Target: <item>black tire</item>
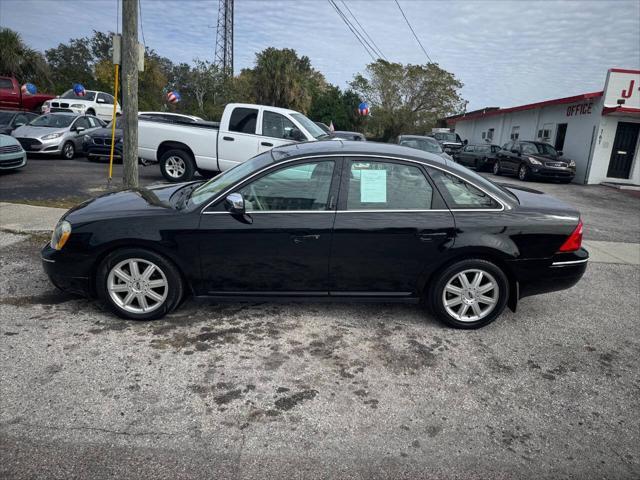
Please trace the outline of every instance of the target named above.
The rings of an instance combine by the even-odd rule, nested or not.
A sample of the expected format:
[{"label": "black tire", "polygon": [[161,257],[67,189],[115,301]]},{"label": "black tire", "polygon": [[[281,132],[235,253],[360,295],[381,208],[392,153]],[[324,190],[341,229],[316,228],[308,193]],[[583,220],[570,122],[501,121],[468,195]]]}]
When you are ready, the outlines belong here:
[{"label": "black tire", "polygon": [[529,168],[526,164],[523,163],[519,166],[517,174],[519,180],[523,181],[527,181],[530,177],[530,173]]},{"label": "black tire", "polygon": [[61,153],[62,158],[68,160],[72,160],[75,156],[75,146],[73,142],[69,141],[68,141],[63,145]]},{"label": "black tire", "polygon": [[[98,269],[95,280],[98,296],[112,312],[122,318],[134,320],[152,320],[160,318],[174,310],[179,305],[184,293],[184,287],[180,273],[173,263],[157,253],[141,248],[127,248],[114,251],[105,258]],[[135,259],[140,263],[147,262],[153,263],[157,270],[150,278],[164,280],[167,286],[166,297],[162,286],[155,289],[155,293],[159,293],[166,298],[160,304],[151,311],[145,313],[126,310],[113,299],[108,290],[109,275],[113,268],[122,262]],[[130,308],[140,307],[138,300],[134,300]],[[123,297],[129,292],[122,292]],[[131,269],[127,273],[132,274]]]},{"label": "black tire", "polygon": [[[483,259],[469,259],[455,262],[444,269],[434,280],[427,296],[427,300],[431,311],[440,320],[449,326],[462,329],[476,329],[487,325],[495,320],[503,311],[507,304],[509,296],[509,284],[507,276],[498,266],[491,262]],[[485,280],[489,282],[489,278],[486,274],[490,275],[497,286],[497,291],[493,294],[496,302],[492,309],[477,320],[462,320],[452,315],[446,308],[444,294],[445,288],[458,274],[469,270],[482,271],[485,275]],[[478,295],[473,291],[473,296]],[[461,307],[457,313],[461,313]]]},{"label": "black tire", "polygon": [[500,164],[498,160],[496,160],[493,165],[492,170],[493,174],[497,176],[501,175],[502,171]]},{"label": "black tire", "polygon": [[203,178],[208,179],[212,178],[220,173],[216,171],[205,170],[201,169],[197,169],[198,172]]},{"label": "black tire", "polygon": [[92,109],[90,109],[85,112],[86,116],[87,115],[95,116],[96,115],[94,110]]},{"label": "black tire", "polygon": [[161,172],[165,179],[170,182],[184,182],[192,180],[195,170],[195,162],[189,153],[183,150],[177,149],[167,151],[163,154],[159,161]]}]

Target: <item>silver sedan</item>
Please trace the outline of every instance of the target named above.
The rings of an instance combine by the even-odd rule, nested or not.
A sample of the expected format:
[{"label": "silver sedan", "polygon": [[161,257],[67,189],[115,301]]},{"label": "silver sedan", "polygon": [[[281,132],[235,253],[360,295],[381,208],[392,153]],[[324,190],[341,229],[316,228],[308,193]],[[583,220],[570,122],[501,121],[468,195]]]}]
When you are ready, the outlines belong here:
[{"label": "silver sedan", "polygon": [[106,125],[103,121],[94,116],[63,113],[51,113],[40,116],[28,124],[15,129],[12,134],[20,143],[26,152],[33,153],[39,153],[60,156],[66,159],[72,159],[78,151],[82,150],[83,135]]}]

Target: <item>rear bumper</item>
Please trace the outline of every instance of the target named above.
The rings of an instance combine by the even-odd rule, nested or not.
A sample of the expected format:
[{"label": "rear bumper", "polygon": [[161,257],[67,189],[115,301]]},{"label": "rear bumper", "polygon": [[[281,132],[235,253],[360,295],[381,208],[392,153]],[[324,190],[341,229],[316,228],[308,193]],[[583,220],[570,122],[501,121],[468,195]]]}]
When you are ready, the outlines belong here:
[{"label": "rear bumper", "polygon": [[43,268],[52,283],[61,290],[71,293],[86,296],[93,296],[93,290],[91,282],[91,261],[83,255],[71,254],[72,255],[64,254],[52,248],[48,244],[41,250],[41,257]]},{"label": "rear bumper", "polygon": [[586,249],[582,248],[576,252],[557,254],[550,259],[540,260],[518,260],[509,262],[519,284],[519,298],[568,289],[578,283],[586,271],[589,255]]}]

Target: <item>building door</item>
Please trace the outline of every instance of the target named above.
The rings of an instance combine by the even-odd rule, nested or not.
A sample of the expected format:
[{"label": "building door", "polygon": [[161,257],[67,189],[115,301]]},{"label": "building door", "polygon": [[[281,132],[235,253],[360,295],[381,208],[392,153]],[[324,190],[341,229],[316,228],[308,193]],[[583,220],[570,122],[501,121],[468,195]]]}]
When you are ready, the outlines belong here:
[{"label": "building door", "polygon": [[636,123],[619,122],[617,128],[608,170],[607,177],[614,178],[628,179],[630,176],[632,162],[636,147],[640,128],[640,124]]},{"label": "building door", "polygon": [[565,139],[567,127],[567,123],[562,123],[564,124],[558,124],[557,127],[556,139],[555,144],[554,146],[556,150],[562,151],[564,146]]}]

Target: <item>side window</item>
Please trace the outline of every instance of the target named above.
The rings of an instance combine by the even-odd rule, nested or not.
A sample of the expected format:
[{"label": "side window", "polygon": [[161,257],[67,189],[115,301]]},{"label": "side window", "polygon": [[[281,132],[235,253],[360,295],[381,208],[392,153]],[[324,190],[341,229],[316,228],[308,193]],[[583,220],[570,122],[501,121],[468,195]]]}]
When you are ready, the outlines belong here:
[{"label": "side window", "polygon": [[250,134],[255,134],[258,114],[258,110],[249,108],[238,107],[234,109],[231,115],[229,125],[229,130],[231,131]]},{"label": "side window", "polygon": [[90,117],[86,117],[92,129],[93,128],[97,127],[101,127],[105,124],[102,121],[95,117],[94,117],[88,116]]},{"label": "side window", "polygon": [[106,94],[102,93],[98,93],[97,100],[101,102],[99,103],[109,104],[109,102]]},{"label": "side window", "polygon": [[79,117],[74,124],[74,127],[77,128],[79,127],[87,129],[90,128],[90,125],[88,120],[87,117]]},{"label": "side window", "polygon": [[308,210],[326,210],[329,202],[329,196],[335,161],[320,161],[311,163],[301,164],[286,167],[264,176],[243,187],[240,191],[245,201],[246,212],[257,211],[285,211]]},{"label": "side window", "polygon": [[27,124],[30,121],[26,114],[18,114],[14,119],[13,125],[15,126],[19,126]]},{"label": "side window", "polygon": [[263,113],[262,130],[262,135],[270,137],[286,139],[291,139],[292,135],[291,134],[295,126],[291,121],[281,114],[265,110]]},{"label": "side window", "polygon": [[9,79],[4,78],[0,78],[0,89],[6,89],[13,90],[13,84],[11,80]]},{"label": "side window", "polygon": [[538,150],[536,146],[534,144],[528,143],[522,143],[521,146],[522,150],[521,150],[523,154],[531,154],[533,155],[538,154]]},{"label": "side window", "polygon": [[467,182],[456,176],[433,168],[429,168],[429,173],[436,184],[440,192],[451,209],[492,209],[499,208],[499,204],[486,193]]},{"label": "side window", "polygon": [[432,208],[433,190],[422,171],[417,167],[398,163],[371,161],[351,161],[347,203],[347,210],[428,210]]}]

